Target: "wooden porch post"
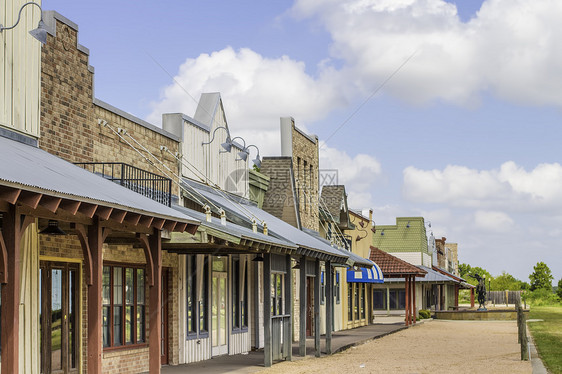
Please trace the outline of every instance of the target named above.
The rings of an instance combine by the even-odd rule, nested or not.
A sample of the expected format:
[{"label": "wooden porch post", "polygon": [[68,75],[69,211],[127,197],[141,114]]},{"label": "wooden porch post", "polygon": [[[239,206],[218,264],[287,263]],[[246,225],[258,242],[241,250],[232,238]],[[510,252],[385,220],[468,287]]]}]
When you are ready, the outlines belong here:
[{"label": "wooden porch post", "polygon": [[[101,227],[99,218],[95,217],[91,226],[88,226],[87,243],[91,257],[91,270],[90,283],[88,287],[88,326],[87,363],[88,373],[102,373],[102,307],[102,284],[103,262],[103,243],[107,235],[106,229]],[[83,253],[88,254],[88,248],[83,248]],[[87,245],[84,239],[81,243],[83,247]]]},{"label": "wooden porch post", "polygon": [[161,231],[155,228],[149,240],[150,244],[150,252],[152,256],[153,266],[153,283],[149,288],[149,308],[150,312],[149,321],[149,373],[160,373],[161,363],[161,287],[162,261],[161,238]]},{"label": "wooden porch post", "polygon": [[416,308],[416,276],[414,275],[412,275],[412,318],[415,326],[417,317]]},{"label": "wooden porch post", "polygon": [[458,311],[459,301],[459,286],[457,283],[455,286],[455,306]]},{"label": "wooden porch post", "polygon": [[302,255],[300,262],[299,276],[300,280],[299,289],[299,309],[299,355],[304,357],[306,354],[306,332],[307,300],[306,275],[306,270],[307,264],[306,257]]},{"label": "wooden porch post", "polygon": [[292,352],[293,330],[293,298],[292,265],[292,260],[290,255],[286,255],[286,264],[285,287],[285,314],[289,314],[290,316],[284,326],[284,349],[286,349],[286,360],[292,361]]},{"label": "wooden porch post", "polygon": [[410,321],[409,316],[410,308],[409,299],[410,295],[409,288],[409,275],[406,275],[405,278],[405,325],[408,326]]},{"label": "wooden porch post", "polygon": [[326,354],[331,355],[332,353],[332,332],[333,310],[333,275],[331,263],[330,261],[326,261],[325,265],[326,305],[326,333],[325,337],[326,341]]},{"label": "wooden porch post", "polygon": [[321,354],[320,343],[320,282],[321,278],[320,265],[320,260],[317,258],[315,262],[315,269],[314,302],[314,322],[315,356],[319,358]]},{"label": "wooden porch post", "polygon": [[470,296],[471,308],[474,308],[475,304],[475,300],[474,287],[471,287],[471,292]]},{"label": "wooden porch post", "polygon": [[264,363],[265,367],[270,367],[272,364],[272,345],[271,322],[271,253],[264,253],[264,266],[263,270],[264,274],[264,340]]},{"label": "wooden porch post", "polygon": [[32,220],[31,217],[22,216],[15,205],[10,205],[7,212],[3,213],[3,220],[2,235],[7,257],[6,261],[7,277],[5,273],[7,283],[3,284],[1,294],[2,306],[2,320],[1,343],[2,352],[1,373],[19,373],[19,336],[20,292],[20,241],[23,233]]}]

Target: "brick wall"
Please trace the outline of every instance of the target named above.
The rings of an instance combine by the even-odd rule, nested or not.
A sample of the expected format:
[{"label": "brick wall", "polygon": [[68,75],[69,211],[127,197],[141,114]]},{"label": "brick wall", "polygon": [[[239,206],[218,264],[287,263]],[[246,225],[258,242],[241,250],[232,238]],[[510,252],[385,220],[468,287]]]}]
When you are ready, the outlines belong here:
[{"label": "brick wall", "polygon": [[295,202],[293,193],[294,185],[293,165],[291,157],[264,157],[261,165],[260,172],[266,175],[270,178],[270,182],[269,187],[265,194],[263,206],[264,210],[282,220],[298,228],[298,218],[296,213]]},{"label": "brick wall", "polygon": [[[54,12],[46,12],[46,22],[54,27],[57,36],[49,34],[47,44],[42,47],[41,80],[41,135],[38,146],[46,151],[71,162],[123,162],[157,174],[162,175],[160,170],[144,160],[139,154],[109,128],[98,125],[98,119],[105,120],[113,129],[122,128],[152,153],[163,161],[167,167],[177,174],[179,166],[173,156],[161,153],[160,146],[164,145],[174,154],[178,149],[179,141],[164,131],[93,98],[93,70],[88,63],[88,50],[77,43],[77,26]],[[170,268],[169,297],[171,304],[169,308],[169,360],[171,364],[179,364],[179,335],[178,316],[179,284],[178,255],[164,252],[163,257],[163,266]],[[148,347],[104,351],[102,360],[104,373],[136,373],[148,370]],[[83,260],[82,248],[75,235],[60,236],[39,235],[40,255],[52,258]],[[143,250],[130,245],[104,245],[103,256],[104,261],[140,264],[146,264]],[[86,284],[82,265],[82,370],[87,373],[87,315],[88,305]],[[172,193],[178,195],[178,186],[172,183]],[[148,309],[150,301],[147,285],[146,296]],[[125,135],[126,139],[139,148],[133,141]],[[148,316],[146,330],[148,336]],[[159,164],[161,171],[166,169]]]},{"label": "brick wall", "polygon": [[318,231],[319,227],[318,209],[319,181],[318,175],[319,171],[319,151],[317,138],[312,138],[306,135],[293,124],[292,133],[293,151],[292,149],[295,174],[295,178],[298,179],[297,186],[300,214],[302,227]]}]

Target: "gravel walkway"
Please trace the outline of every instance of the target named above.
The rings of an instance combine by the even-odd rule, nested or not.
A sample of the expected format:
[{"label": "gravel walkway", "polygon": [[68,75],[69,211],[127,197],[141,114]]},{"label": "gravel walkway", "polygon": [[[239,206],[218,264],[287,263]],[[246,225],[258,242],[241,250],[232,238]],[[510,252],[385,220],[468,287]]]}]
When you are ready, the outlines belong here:
[{"label": "gravel walkway", "polygon": [[288,373],[436,373],[532,373],[531,362],[520,361],[520,349],[517,340],[517,322],[475,321],[453,321],[433,320],[347,350],[337,354],[317,359],[309,358],[300,361],[280,363],[259,372],[263,374]]}]

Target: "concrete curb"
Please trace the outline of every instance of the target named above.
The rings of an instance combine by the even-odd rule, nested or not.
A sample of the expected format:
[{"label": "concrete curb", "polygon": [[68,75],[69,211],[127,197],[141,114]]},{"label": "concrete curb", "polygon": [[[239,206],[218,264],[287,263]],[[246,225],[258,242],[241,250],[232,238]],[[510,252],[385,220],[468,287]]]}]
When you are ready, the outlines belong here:
[{"label": "concrete curb", "polygon": [[539,355],[535,345],[531,334],[527,328],[527,333],[529,345],[530,353],[530,358],[532,366],[532,374],[549,374],[549,372],[544,365]]}]

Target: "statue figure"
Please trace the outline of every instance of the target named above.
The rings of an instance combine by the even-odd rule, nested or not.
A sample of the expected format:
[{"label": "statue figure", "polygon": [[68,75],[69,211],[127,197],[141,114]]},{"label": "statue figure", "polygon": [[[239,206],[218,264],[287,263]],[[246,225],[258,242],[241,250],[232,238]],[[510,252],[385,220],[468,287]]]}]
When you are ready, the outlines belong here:
[{"label": "statue figure", "polygon": [[476,286],[476,290],[478,297],[479,306],[478,311],[486,311],[487,309],[485,308],[486,294],[485,275],[483,276],[478,275],[480,274],[472,274],[474,275],[470,275],[470,276],[478,281],[478,285]]}]

